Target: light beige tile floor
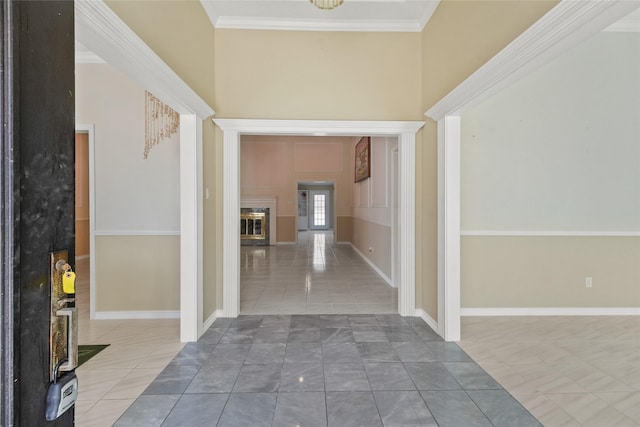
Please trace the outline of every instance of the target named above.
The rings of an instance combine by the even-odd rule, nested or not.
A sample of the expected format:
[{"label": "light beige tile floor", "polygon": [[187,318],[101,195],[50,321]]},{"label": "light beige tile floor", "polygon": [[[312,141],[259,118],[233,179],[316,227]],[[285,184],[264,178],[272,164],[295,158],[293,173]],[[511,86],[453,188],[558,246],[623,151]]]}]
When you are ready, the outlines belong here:
[{"label": "light beige tile floor", "polygon": [[79,383],[79,393],[76,408],[76,425],[82,427],[98,427],[111,426],[144,390],[185,344],[179,342],[179,319],[143,320],[89,320],[89,262],[85,259],[76,263],[77,282],[76,296],[79,315],[79,344],[111,344],[106,348],[76,370]]},{"label": "light beige tile floor", "polygon": [[462,317],[462,334],[461,347],[547,427],[562,426],[592,426],[597,427],[640,426],[640,316],[619,316],[579,317]]},{"label": "light beige tile floor", "polygon": [[397,289],[390,286],[348,245],[334,244],[333,231],[304,231],[298,233],[297,245],[260,246],[241,246],[241,314],[318,314],[397,313]]}]

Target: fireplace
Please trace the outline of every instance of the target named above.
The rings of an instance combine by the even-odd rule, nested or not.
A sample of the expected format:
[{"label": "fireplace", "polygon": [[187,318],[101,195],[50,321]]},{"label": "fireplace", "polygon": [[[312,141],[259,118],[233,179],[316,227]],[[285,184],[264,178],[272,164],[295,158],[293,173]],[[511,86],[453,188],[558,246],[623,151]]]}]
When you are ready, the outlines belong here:
[{"label": "fireplace", "polygon": [[269,245],[269,208],[241,208],[240,221],[240,227],[241,245]]},{"label": "fireplace", "polygon": [[240,223],[241,245],[275,245],[277,233],[276,210],[276,198],[265,196],[246,196],[241,198],[240,215]]}]

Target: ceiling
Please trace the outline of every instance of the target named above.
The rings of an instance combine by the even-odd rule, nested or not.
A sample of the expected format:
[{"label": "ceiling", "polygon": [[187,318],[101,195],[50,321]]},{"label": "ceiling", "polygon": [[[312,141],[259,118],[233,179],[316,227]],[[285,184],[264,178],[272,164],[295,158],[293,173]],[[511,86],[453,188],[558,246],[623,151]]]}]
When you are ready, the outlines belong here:
[{"label": "ceiling", "polygon": [[332,10],[320,10],[307,0],[200,0],[213,25],[218,28],[265,29],[310,30],[321,31],[397,31],[416,32],[421,31],[437,7],[439,0],[345,0],[342,5]]}]

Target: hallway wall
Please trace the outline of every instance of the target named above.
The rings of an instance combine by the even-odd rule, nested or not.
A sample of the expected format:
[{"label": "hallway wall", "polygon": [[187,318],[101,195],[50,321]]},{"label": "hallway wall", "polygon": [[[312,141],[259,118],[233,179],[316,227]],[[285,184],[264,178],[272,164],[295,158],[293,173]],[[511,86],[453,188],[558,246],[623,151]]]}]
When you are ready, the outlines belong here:
[{"label": "hallway wall", "polygon": [[[392,191],[392,170],[391,166],[392,152],[398,148],[398,142],[396,137],[371,137],[371,177],[353,184],[353,206],[352,210],[353,224],[351,243],[368,261],[376,267],[387,283],[391,284],[392,268],[392,214],[391,209]],[[354,141],[352,150],[354,150],[358,141]]]},{"label": "hallway wall", "polygon": [[335,228],[337,241],[349,241],[349,229],[344,226],[345,222],[350,223],[351,185],[353,175],[352,158],[352,137],[322,137],[266,136],[244,135],[242,139],[241,154],[241,196],[277,196],[277,241],[283,243],[295,242],[296,236],[297,197],[298,181],[331,181],[335,183],[335,202],[334,210],[337,217]]},{"label": "hallway wall", "polygon": [[[76,64],[76,123],[95,125],[95,161],[94,178],[96,251],[90,256],[95,257],[96,299],[97,316],[130,316],[132,312],[179,311],[179,245],[179,134],[175,135],[152,148],[147,159],[143,159],[145,91],[107,64]],[[151,258],[156,260],[150,265]]]},{"label": "hallway wall", "polygon": [[[462,116],[462,228],[462,307],[640,307],[640,116],[640,33],[603,32],[594,36]],[[593,277],[593,288],[585,288],[586,277]]]}]

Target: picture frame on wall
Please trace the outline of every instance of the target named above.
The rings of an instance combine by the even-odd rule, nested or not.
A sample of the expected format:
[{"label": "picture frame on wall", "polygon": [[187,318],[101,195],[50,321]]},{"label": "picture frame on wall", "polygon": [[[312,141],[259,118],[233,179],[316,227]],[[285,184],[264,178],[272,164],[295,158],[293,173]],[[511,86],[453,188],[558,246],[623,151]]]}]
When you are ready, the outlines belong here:
[{"label": "picture frame on wall", "polygon": [[355,145],[355,163],[354,167],[355,171],[355,183],[364,180],[370,177],[371,150],[370,149],[370,137],[364,137]]}]

